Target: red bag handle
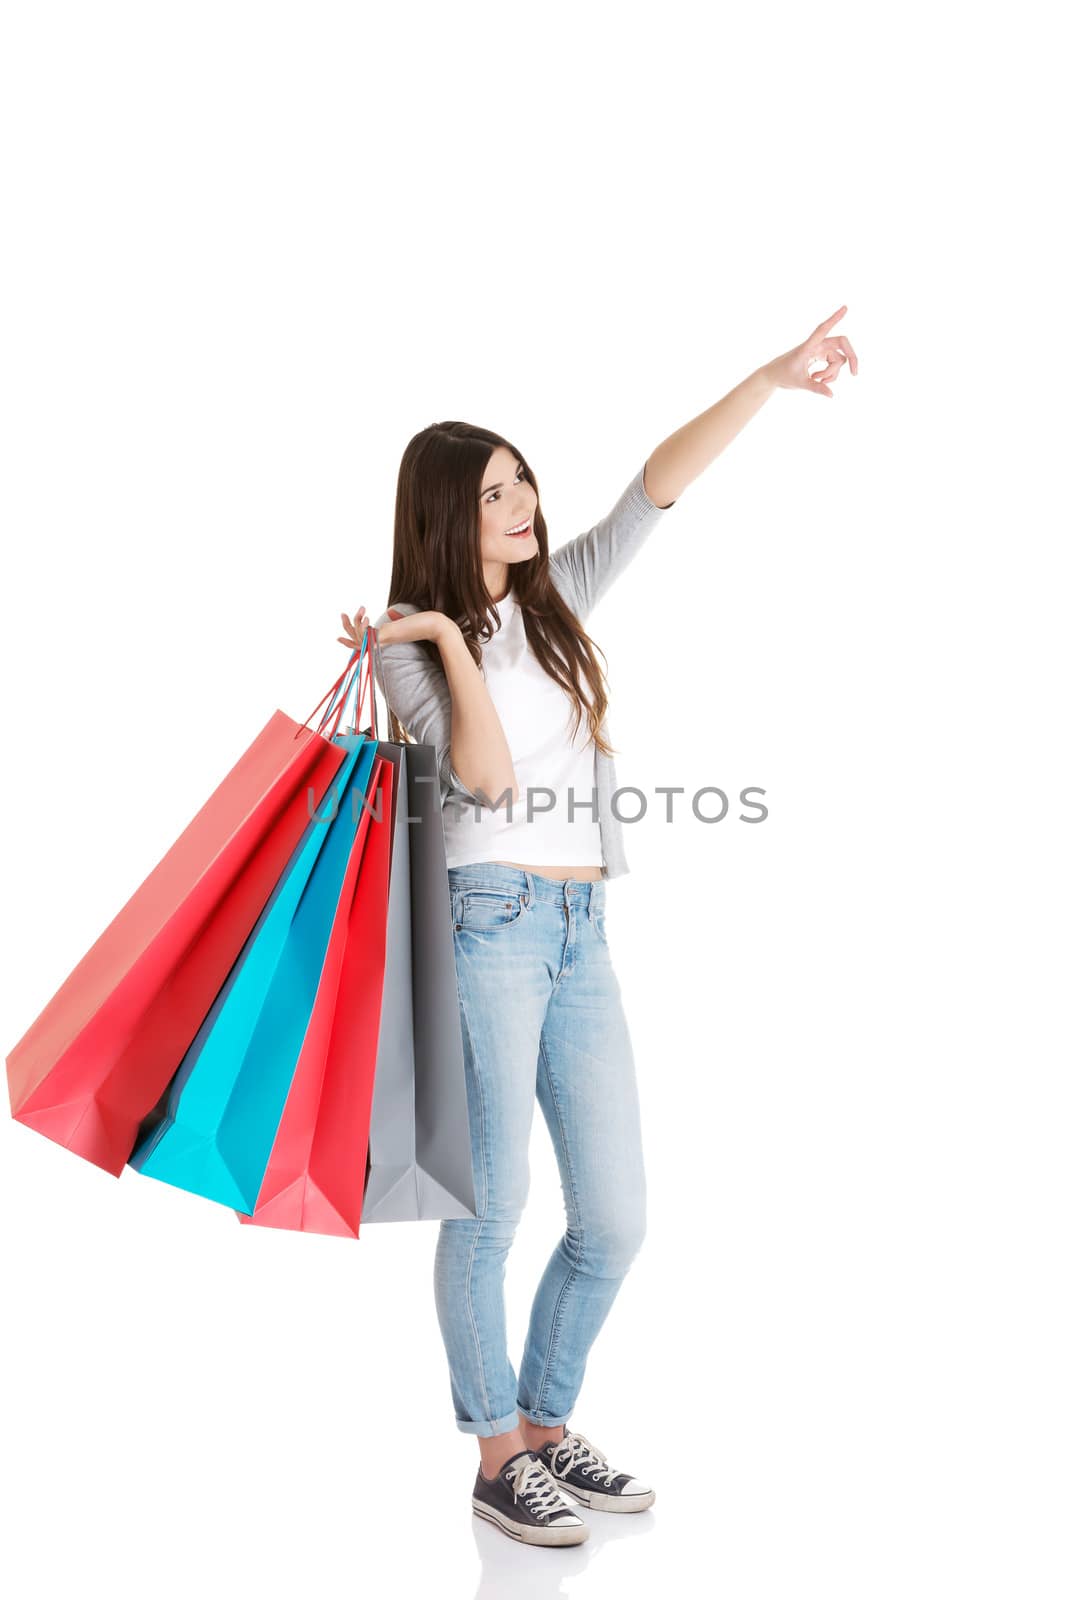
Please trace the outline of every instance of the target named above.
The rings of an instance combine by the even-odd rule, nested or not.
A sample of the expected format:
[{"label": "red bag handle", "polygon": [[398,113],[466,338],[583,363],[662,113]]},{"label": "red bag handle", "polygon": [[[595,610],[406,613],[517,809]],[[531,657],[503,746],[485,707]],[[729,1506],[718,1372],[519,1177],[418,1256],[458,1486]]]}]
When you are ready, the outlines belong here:
[{"label": "red bag handle", "polygon": [[[320,735],[333,719],[329,731],[330,740],[334,738],[354,681],[357,685],[357,694],[354,712],[354,723],[358,727],[363,715],[363,702],[365,689],[370,686],[370,704],[371,738],[378,739],[376,704],[374,689],[374,652],[377,647],[376,630],[368,624],[358,656],[355,651],[339,677],[298,729],[295,738],[306,729],[312,717],[327,700],[331,701],[316,730]],[[332,712],[333,700],[346,679],[350,679],[338,699],[336,709]],[[363,668],[365,657],[368,662],[368,671],[364,675]]]}]

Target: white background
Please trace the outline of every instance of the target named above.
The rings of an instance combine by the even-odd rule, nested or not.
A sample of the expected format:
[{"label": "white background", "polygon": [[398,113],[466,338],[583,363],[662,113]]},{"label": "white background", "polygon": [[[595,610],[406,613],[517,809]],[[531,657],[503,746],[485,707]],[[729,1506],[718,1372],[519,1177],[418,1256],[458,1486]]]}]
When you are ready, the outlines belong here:
[{"label": "white background", "polygon": [[[511,437],[534,464],[553,546],[601,517],[657,443],[842,305],[861,370],[839,376],[833,400],[781,391],[682,496],[589,624],[606,655],[620,782],[766,788],[767,823],[644,820],[625,832],[631,873],[608,887],[610,937],[638,1056],[650,1201],[648,1236],[592,1352],[574,1426],[658,1490],[653,1510],[631,1518],[595,1515],[587,1544],[561,1552],[518,1546],[470,1515],[477,1445],[456,1429],[431,1290],[436,1223],[368,1227],[358,1243],[240,1226],[232,1213],[126,1169],[121,1183],[11,1119],[2,1130],[5,1581],[12,1594],[584,1596],[704,1593],[735,1597],[1063,1596],[1065,1583],[1063,500],[1065,355],[1056,61],[1044,6],[563,7],[188,4],[10,7],[1,37],[5,806],[4,1049],[6,1054],[277,707],[302,720],[341,671],[340,612],[386,605],[398,460],[409,437],[431,421],[463,417]],[[564,1224],[548,1131],[536,1116],[531,1196],[506,1275],[513,1361],[542,1268]]]}]

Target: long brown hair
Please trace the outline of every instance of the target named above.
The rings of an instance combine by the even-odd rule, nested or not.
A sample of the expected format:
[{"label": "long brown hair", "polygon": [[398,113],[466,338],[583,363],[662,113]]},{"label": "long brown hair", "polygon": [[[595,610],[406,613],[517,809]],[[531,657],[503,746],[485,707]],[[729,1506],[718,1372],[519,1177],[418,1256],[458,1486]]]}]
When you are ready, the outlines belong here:
[{"label": "long brown hair", "polygon": [[[393,562],[388,601],[441,612],[457,622],[474,662],[481,666],[483,644],[500,624],[500,613],[485,584],[481,558],[480,497],[485,468],[497,446],[511,450],[524,469],[526,479],[537,494],[537,480],[521,451],[495,432],[458,421],[446,421],[426,427],[409,441],[400,463],[396,501]],[[528,644],[543,669],[569,695],[574,711],[574,737],[586,713],[593,742],[604,754],[616,753],[600,730],[608,702],[604,676],[593,651],[605,659],[558,591],[550,575],[547,527],[539,495],[532,527],[538,554],[511,567],[508,591],[521,609]],[[398,740],[400,725],[390,710],[391,739]],[[438,657],[437,647],[426,640],[424,647]]]}]

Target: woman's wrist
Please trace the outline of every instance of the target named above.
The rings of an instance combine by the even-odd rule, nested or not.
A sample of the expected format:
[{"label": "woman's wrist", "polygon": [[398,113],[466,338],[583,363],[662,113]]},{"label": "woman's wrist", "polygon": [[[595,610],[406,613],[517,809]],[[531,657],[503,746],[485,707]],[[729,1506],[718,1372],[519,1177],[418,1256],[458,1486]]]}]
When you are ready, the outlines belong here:
[{"label": "woman's wrist", "polygon": [[433,641],[441,651],[451,648],[457,643],[463,646],[463,636],[457,623],[443,613],[437,613],[438,621],[435,626]]}]

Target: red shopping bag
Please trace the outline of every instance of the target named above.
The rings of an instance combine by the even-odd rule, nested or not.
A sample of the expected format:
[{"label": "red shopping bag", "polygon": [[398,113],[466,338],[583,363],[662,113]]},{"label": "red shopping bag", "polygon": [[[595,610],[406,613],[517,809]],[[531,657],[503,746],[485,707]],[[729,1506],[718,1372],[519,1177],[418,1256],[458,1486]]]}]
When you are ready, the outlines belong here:
[{"label": "red shopping bag", "polygon": [[378,757],[367,791],[367,802],[358,826],[309,1024],[253,1214],[236,1213],[242,1223],[357,1238],[364,1190],[385,961],[390,847],[393,829],[393,764]]},{"label": "red shopping bag", "polygon": [[[6,1058],[12,1117],[114,1175],[121,1176],[141,1124],[165,1091],[343,759],[344,748],[277,710],[190,824],[102,934]],[[348,666],[328,694],[336,695],[349,670]],[[347,700],[347,688],[337,705],[338,718]]]}]

